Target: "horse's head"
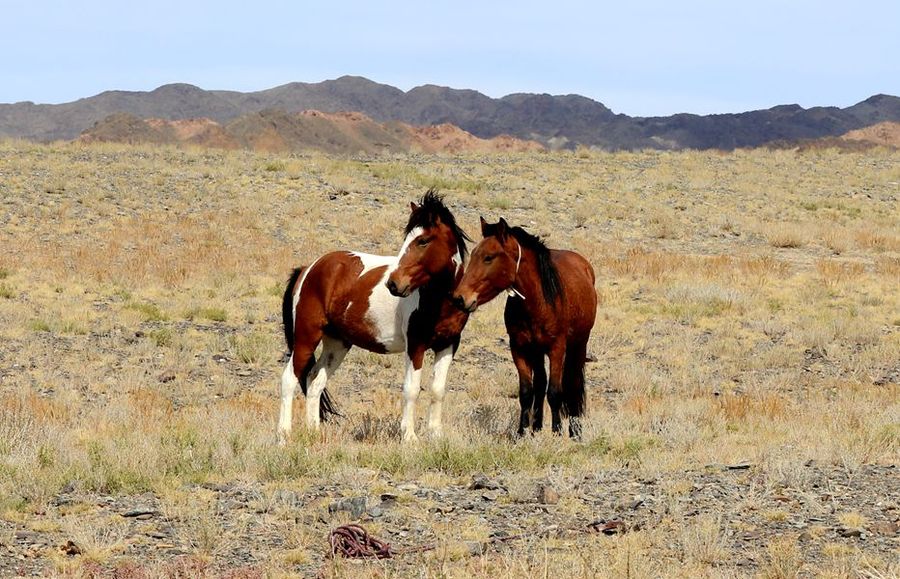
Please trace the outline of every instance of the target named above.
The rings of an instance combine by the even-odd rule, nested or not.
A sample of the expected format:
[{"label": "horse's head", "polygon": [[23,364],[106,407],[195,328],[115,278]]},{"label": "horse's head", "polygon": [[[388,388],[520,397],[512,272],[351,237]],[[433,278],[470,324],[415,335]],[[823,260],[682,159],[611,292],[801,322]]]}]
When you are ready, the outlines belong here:
[{"label": "horse's head", "polygon": [[490,301],[500,293],[511,288],[515,280],[522,257],[522,247],[511,233],[507,223],[502,217],[497,224],[489,224],[481,217],[482,240],[475,248],[464,273],[453,294],[453,302],[463,310],[471,313],[479,306]]},{"label": "horse's head", "polygon": [[444,279],[450,287],[456,279],[457,271],[461,268],[467,252],[465,240],[469,239],[457,225],[453,216],[443,203],[442,197],[430,189],[423,198],[421,204],[411,203],[411,214],[405,230],[407,235],[399,253],[399,260],[397,266],[390,274],[385,285],[394,296],[406,297],[412,292],[435,279]]}]

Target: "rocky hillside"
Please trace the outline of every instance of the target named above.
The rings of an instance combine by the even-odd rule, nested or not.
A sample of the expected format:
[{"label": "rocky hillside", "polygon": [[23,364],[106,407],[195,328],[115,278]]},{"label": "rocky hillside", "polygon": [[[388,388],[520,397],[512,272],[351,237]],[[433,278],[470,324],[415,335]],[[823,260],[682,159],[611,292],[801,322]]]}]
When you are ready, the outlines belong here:
[{"label": "rocky hillside", "polygon": [[900,123],[894,122],[884,122],[867,127],[849,132],[841,137],[842,139],[850,141],[859,141],[872,143],[877,145],[900,148]]},{"label": "rocky hillside", "polygon": [[244,148],[260,151],[280,152],[293,150],[314,149],[338,154],[367,153],[391,151],[437,153],[521,151],[543,150],[542,144],[503,135],[487,139],[479,138],[453,125],[447,124],[419,127],[400,122],[377,123],[366,115],[354,112],[328,113],[313,110],[291,113],[275,110],[243,115],[224,125],[207,118],[179,120],[143,119],[128,113],[113,114],[84,131],[78,139],[84,142],[109,142],[175,144],[184,143],[228,149]]},{"label": "rocky hillside", "polygon": [[137,117],[176,120],[208,118],[222,125],[246,115],[268,110],[296,111],[315,110],[329,112],[358,111],[379,123],[397,121],[418,126],[452,124],[483,140],[505,134],[522,139],[537,140],[550,147],[594,146],[609,149],[664,148],[728,149],[757,146],[774,141],[837,137],[850,131],[886,121],[900,122],[900,97],[879,94],[848,108],[820,107],[805,109],[797,105],[785,105],[752,112],[702,116],[683,113],[667,117],[634,117],[614,113],[601,103],[578,95],[515,94],[495,99],[475,91],[427,85],[405,91],[358,77],[347,76],[319,83],[292,83],[259,92],[209,91],[187,84],[168,84],[150,92],[110,91],[74,102],[57,105],[38,105],[30,102],[0,105],[0,136],[47,140],[76,138],[85,129],[115,113],[128,113]]}]

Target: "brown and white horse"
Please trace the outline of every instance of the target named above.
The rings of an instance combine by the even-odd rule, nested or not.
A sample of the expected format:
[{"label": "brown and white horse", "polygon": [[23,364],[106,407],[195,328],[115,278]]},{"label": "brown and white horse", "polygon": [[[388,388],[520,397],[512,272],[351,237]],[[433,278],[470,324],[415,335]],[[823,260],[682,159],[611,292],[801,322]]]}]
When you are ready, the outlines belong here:
[{"label": "brown and white horse", "polygon": [[[454,300],[458,307],[470,313],[502,292],[508,293],[504,315],[513,360],[519,376],[520,420],[518,432],[521,436],[529,426],[534,432],[542,427],[545,391],[552,414],[553,433],[561,433],[562,417],[569,416],[569,435],[579,439],[581,432],[580,418],[586,406],[584,376],[587,344],[595,319],[597,303],[594,273],[589,261],[573,251],[550,249],[537,237],[518,227],[510,227],[502,217],[497,224],[488,224],[482,217],[481,224],[483,239],[474,249],[464,275],[454,292]],[[544,363],[545,356],[549,358],[549,391]]]},{"label": "brown and white horse", "polygon": [[[306,396],[306,425],[313,430],[331,414],[336,414],[325,386],[352,346],[383,354],[405,352],[407,361],[403,390],[404,406],[401,424],[402,437],[406,441],[416,440],[414,417],[416,399],[420,391],[421,373],[426,350],[431,349],[435,354],[428,427],[432,435],[440,435],[442,406],[450,363],[457,349],[468,314],[453,306],[450,294],[462,275],[468,239],[439,195],[430,189],[419,204],[412,203],[405,239],[397,256],[384,256],[345,251],[337,251],[323,255],[307,267],[294,270],[283,296],[283,318],[286,338],[291,355],[282,375],[281,404],[278,427],[279,440],[283,445],[292,429],[292,402],[298,383]],[[314,352],[321,341],[322,350],[317,361]]]}]

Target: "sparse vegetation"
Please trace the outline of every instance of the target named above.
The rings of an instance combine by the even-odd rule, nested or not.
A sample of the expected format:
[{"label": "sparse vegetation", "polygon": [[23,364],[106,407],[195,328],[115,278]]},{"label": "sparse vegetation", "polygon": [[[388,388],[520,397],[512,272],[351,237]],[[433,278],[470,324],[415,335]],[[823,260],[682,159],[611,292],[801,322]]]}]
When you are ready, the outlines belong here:
[{"label": "sparse vegetation", "polygon": [[[4,211],[12,216],[0,236],[17,254],[0,253],[0,571],[8,571],[5,548],[24,571],[67,576],[307,576],[611,576],[897,576],[894,479],[900,448],[900,294],[900,220],[895,210],[900,163],[897,152],[778,151],[604,153],[600,152],[443,156],[399,155],[350,158],[105,145],[44,145],[0,143]],[[479,214],[523,225],[555,247],[571,247],[585,254],[595,267],[600,305],[586,369],[590,408],[582,444],[546,432],[516,441],[517,383],[505,340],[502,299],[472,316],[450,374],[444,438],[404,447],[397,436],[403,359],[353,350],[328,386],[343,417],[314,434],[302,429],[303,397],[298,393],[295,436],[284,449],[275,446],[276,391],[283,366],[279,300],[290,269],[334,248],[394,254],[401,240],[408,204],[432,185],[443,189],[464,230],[477,239]],[[327,531],[357,517],[335,504],[363,497],[365,528],[400,547],[434,544],[435,550],[361,565],[323,558]],[[617,517],[628,525],[628,533],[612,536],[570,530]],[[522,533],[529,536],[483,549],[488,539]],[[498,488],[470,488],[481,474]],[[428,393],[422,393],[418,417],[427,416]]]}]

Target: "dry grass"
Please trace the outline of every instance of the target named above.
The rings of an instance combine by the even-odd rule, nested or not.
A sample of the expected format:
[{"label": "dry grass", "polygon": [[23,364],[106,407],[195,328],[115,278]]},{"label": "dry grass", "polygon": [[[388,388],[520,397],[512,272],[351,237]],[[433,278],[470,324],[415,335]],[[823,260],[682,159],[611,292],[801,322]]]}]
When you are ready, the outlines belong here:
[{"label": "dry grass", "polygon": [[[0,296],[0,521],[79,544],[81,555],[61,557],[52,546],[37,554],[62,576],[88,575],[91,567],[144,566],[149,576],[210,574],[243,561],[234,554],[253,544],[252,569],[269,576],[314,572],[323,563],[321,529],[339,523],[324,507],[337,495],[397,493],[403,522],[367,522],[373,531],[415,544],[434,539],[440,548],[400,566],[325,563],[325,572],[338,576],[432,575],[449,576],[728,576],[891,575],[898,567],[867,543],[846,551],[844,539],[812,533],[813,549],[788,534],[766,547],[737,539],[752,526],[777,536],[797,518],[792,506],[769,500],[786,489],[815,494],[806,465],[810,460],[858,477],[866,465],[897,464],[900,445],[898,379],[900,372],[900,220],[896,212],[900,159],[892,152],[593,153],[349,159],[310,154],[276,157],[234,151],[0,143],[0,245]],[[464,229],[476,235],[479,214],[526,226],[555,246],[576,248],[594,263],[601,306],[589,350],[599,360],[586,368],[591,408],[582,445],[543,434],[520,442],[510,438],[517,414],[515,373],[503,342],[502,303],[491,304],[471,319],[450,375],[445,438],[406,448],[397,442],[402,359],[352,351],[333,383],[335,398],[347,417],[318,434],[299,432],[285,450],[275,446],[276,391],[281,369],[280,294],[289,269],[337,247],[380,253],[396,252],[409,201],[434,184],[442,188]],[[551,514],[569,522],[612,517],[615,501],[631,500],[642,480],[657,480],[666,504],[652,525],[617,537],[547,536],[472,558],[465,541],[485,541],[506,519],[454,510],[443,523],[428,514],[443,502],[401,490],[408,483],[441,490],[463,488],[478,471],[511,481],[497,512],[531,504],[538,481],[551,481],[564,495]],[[689,519],[699,468],[752,462],[752,491],[723,512],[713,509]],[[166,552],[86,499],[82,506],[58,506],[58,496],[69,495],[155,501],[172,550]],[[253,509],[226,517],[221,497],[206,488],[227,483],[254,489]],[[850,504],[831,516],[831,524],[865,528],[879,513]],[[583,489],[577,481],[620,474],[627,483]],[[544,519],[531,511],[514,531],[531,530]],[[303,495],[303,508],[284,501],[285,491]],[[749,553],[756,566],[736,567]]]}]

